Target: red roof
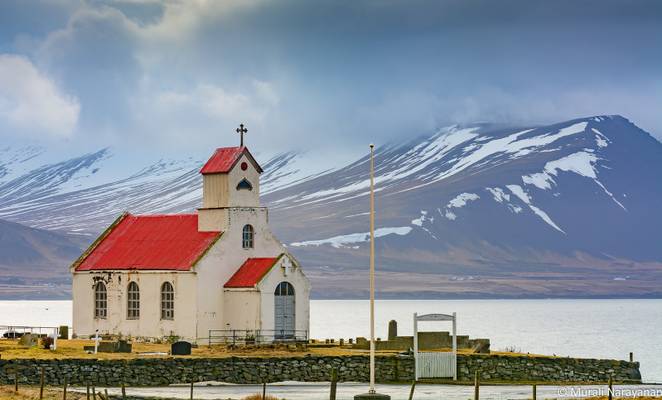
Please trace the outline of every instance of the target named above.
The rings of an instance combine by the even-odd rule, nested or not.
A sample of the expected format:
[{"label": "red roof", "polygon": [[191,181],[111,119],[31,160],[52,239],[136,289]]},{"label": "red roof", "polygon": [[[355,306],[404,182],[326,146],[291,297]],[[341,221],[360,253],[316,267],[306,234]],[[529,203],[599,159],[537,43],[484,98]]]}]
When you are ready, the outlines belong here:
[{"label": "red roof", "polygon": [[220,236],[222,232],[198,232],[198,214],[160,215],[133,215],[126,213],[104,233],[83,257],[75,268],[76,271],[100,270],[169,270],[188,271]]},{"label": "red roof", "polygon": [[280,257],[276,258],[248,258],[229,280],[224,285],[225,288],[252,288],[259,283],[262,279],[271,269],[276,263]]},{"label": "red roof", "polygon": [[226,173],[230,171],[241,157],[245,153],[249,159],[261,174],[262,170],[245,146],[241,147],[232,147],[218,148],[200,171],[201,174]]}]

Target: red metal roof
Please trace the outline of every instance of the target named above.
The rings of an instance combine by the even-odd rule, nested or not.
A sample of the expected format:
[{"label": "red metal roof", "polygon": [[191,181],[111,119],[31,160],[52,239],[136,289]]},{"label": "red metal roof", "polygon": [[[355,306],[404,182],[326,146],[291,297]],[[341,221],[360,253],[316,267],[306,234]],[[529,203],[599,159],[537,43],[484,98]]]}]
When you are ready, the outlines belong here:
[{"label": "red metal roof", "polygon": [[279,258],[248,258],[229,280],[224,285],[225,288],[251,288],[258,284],[262,279],[270,270],[275,264]]},{"label": "red metal roof", "polygon": [[88,254],[74,270],[78,271],[99,270],[169,270],[188,271],[205,252],[220,236],[222,232],[198,232],[198,214],[154,215],[132,215],[127,213],[116,222],[91,248]]},{"label": "red metal roof", "polygon": [[201,174],[226,173],[230,171],[243,154],[246,154],[249,159],[254,165],[257,170],[261,173],[262,169],[252,156],[246,147],[242,146],[243,147],[232,147],[218,148],[200,171]]}]

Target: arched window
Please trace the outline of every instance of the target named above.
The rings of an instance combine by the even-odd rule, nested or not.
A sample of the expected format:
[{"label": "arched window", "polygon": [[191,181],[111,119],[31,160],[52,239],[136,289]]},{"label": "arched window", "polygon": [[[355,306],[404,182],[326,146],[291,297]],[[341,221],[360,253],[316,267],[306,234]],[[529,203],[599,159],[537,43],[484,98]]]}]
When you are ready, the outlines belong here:
[{"label": "arched window", "polygon": [[238,184],[236,188],[238,190],[243,190],[241,189],[248,190],[252,190],[252,185],[248,180],[244,178]]},{"label": "arched window", "polygon": [[106,285],[102,282],[98,282],[94,287],[94,317],[96,318],[105,319],[107,316],[107,292]]},{"label": "arched window", "polygon": [[128,286],[127,309],[127,319],[138,319],[140,316],[140,293],[138,284],[135,282],[130,282]]},{"label": "arched window", "polygon": [[276,288],[275,292],[273,293],[277,296],[292,296],[295,294],[293,285],[292,285],[288,282],[281,282]]},{"label": "arched window", "polygon": [[174,289],[171,283],[165,281],[161,288],[161,320],[174,320]]},{"label": "arched window", "polygon": [[248,224],[243,227],[242,244],[242,245],[244,249],[253,248],[254,242],[254,228],[249,224]]}]

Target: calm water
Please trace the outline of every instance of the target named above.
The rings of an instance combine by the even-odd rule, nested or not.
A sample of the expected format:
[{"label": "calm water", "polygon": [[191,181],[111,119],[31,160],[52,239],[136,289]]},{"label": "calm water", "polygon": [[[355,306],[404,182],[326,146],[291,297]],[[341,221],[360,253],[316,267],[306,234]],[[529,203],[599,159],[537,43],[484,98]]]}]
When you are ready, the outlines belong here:
[{"label": "calm water", "polygon": [[[492,349],[497,350],[513,347],[524,352],[584,357],[627,359],[629,352],[634,352],[635,359],[641,363],[641,372],[645,382],[662,382],[662,300],[424,300],[384,300],[376,303],[376,331],[378,337],[386,337],[388,321],[394,319],[398,321],[399,335],[412,335],[412,312],[425,313],[439,312],[444,313],[458,312],[458,334],[467,334],[474,338],[486,337],[491,339]],[[311,338],[345,338],[368,335],[368,302],[361,300],[311,300]],[[71,301],[0,301],[0,325],[12,324],[52,326],[71,323]],[[451,329],[449,324],[435,323],[423,326],[423,330],[434,329]]]}]

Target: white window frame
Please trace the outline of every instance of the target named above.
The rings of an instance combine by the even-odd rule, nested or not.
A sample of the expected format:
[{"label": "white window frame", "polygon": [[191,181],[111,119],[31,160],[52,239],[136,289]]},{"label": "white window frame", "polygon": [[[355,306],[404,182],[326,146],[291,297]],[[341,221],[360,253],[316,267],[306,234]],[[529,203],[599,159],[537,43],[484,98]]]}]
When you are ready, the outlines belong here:
[{"label": "white window frame", "polygon": [[94,319],[107,319],[107,310],[108,302],[107,289],[106,285],[102,282],[97,282],[94,286]]},{"label": "white window frame", "polygon": [[135,281],[131,281],[127,287],[127,320],[136,320],[140,318],[140,292],[139,285]]},{"label": "white window frame", "polygon": [[174,320],[175,310],[175,295],[174,286],[170,282],[166,281],[161,286],[161,294],[160,298],[161,310],[161,320]]}]

